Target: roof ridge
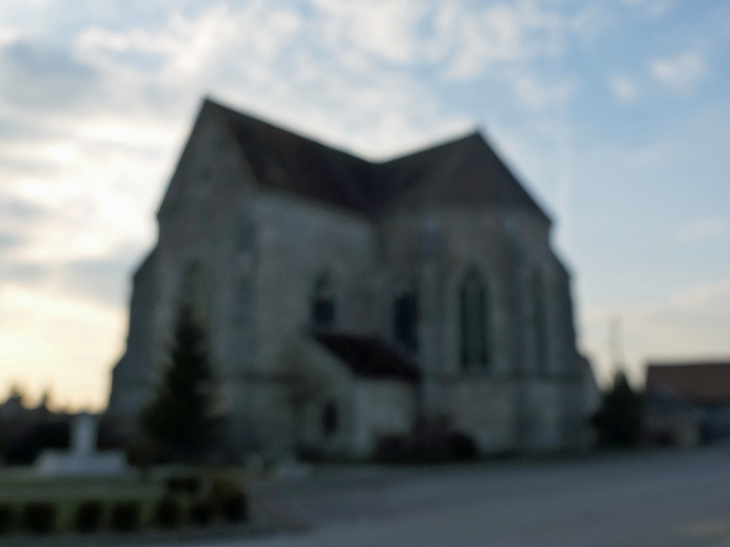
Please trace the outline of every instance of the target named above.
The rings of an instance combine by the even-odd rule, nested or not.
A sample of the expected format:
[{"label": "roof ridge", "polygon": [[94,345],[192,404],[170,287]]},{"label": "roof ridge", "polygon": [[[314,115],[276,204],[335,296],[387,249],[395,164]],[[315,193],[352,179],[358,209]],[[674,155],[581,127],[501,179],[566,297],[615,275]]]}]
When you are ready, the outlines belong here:
[{"label": "roof ridge", "polygon": [[391,205],[422,206],[428,202],[489,203],[528,209],[550,222],[550,220],[491,147],[479,130],[384,161],[374,161],[324,143],[313,138],[237,110],[206,97],[202,108],[211,107],[222,114],[221,118],[230,130],[257,178],[263,186],[292,192],[365,214],[378,212]]}]

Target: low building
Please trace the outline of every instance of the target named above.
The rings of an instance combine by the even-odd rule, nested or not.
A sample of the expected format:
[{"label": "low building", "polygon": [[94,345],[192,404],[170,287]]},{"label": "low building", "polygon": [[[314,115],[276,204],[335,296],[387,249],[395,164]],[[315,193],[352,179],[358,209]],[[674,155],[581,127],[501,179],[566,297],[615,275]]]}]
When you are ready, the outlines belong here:
[{"label": "low building", "polygon": [[650,363],[647,367],[647,374],[643,408],[643,424],[645,441],[652,443],[666,443],[688,445],[703,441],[708,442],[730,438],[730,362]]}]

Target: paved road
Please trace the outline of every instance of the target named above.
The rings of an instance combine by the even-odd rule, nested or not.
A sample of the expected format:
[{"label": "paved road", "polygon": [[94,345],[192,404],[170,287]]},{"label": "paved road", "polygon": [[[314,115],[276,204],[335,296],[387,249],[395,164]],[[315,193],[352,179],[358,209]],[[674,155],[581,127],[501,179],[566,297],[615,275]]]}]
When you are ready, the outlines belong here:
[{"label": "paved road", "polygon": [[506,462],[447,468],[415,469],[345,468],[324,470],[308,480],[257,487],[255,509],[276,516],[279,520],[306,525],[308,530],[265,537],[207,543],[205,547],[389,547],[474,546],[507,547],[537,546],[544,547],[730,547],[730,448],[621,455],[570,461],[536,462]]}]

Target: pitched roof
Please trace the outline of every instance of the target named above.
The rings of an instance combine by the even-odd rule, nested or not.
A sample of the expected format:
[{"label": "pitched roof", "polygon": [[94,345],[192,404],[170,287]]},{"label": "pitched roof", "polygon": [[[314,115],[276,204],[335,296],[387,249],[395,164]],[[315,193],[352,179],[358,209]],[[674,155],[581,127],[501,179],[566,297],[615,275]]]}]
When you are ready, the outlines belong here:
[{"label": "pitched roof", "polygon": [[661,364],[649,364],[647,369],[646,388],[647,392],[658,391],[666,391],[690,403],[700,406],[722,404],[730,404],[730,362],[704,362],[702,363]]},{"label": "pitched roof", "polygon": [[207,100],[203,108],[215,109],[229,127],[259,182],[269,187],[293,192],[364,213],[376,213],[389,207],[406,207],[437,203],[485,203],[528,210],[549,222],[549,218],[529,195],[480,134],[476,133],[453,141],[382,163],[374,163],[335,149]]},{"label": "pitched roof", "polygon": [[373,337],[362,337],[350,335],[326,333],[313,333],[312,337],[350,368],[355,375],[362,378],[375,379],[387,379],[404,380],[410,382],[417,382],[421,376],[417,367],[400,354],[389,347],[380,340]]}]

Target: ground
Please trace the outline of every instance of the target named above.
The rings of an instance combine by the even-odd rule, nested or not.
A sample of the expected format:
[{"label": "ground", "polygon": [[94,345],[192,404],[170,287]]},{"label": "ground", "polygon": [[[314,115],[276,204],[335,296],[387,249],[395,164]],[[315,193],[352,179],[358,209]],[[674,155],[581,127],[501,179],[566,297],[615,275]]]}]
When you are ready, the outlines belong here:
[{"label": "ground", "polygon": [[264,537],[201,543],[198,547],[366,547],[454,546],[627,547],[730,547],[730,447],[693,450],[631,453],[558,461],[505,461],[461,466],[401,469],[369,467],[343,467],[323,469],[310,479],[258,486],[254,491],[255,509],[275,514],[280,520],[305,525],[310,529]]}]

